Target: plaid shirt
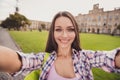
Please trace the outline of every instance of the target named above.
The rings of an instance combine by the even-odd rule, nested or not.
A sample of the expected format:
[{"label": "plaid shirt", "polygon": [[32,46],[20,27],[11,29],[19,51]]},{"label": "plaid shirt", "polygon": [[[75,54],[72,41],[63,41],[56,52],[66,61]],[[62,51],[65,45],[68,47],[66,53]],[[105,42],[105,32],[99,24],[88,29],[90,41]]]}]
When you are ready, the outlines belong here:
[{"label": "plaid shirt", "polygon": [[[91,69],[91,68],[95,67],[103,69],[104,71],[111,72],[120,73],[120,70],[115,68],[114,59],[115,55],[119,49],[115,49],[111,51],[99,51],[83,50],[79,51],[79,52],[74,49],[72,50],[73,52],[72,58],[73,60],[74,70],[75,74],[78,79],[79,80],[95,80],[93,79],[93,75]],[[44,65],[42,65],[43,63],[44,58],[45,54],[46,53],[42,52],[37,54],[25,54],[21,52],[16,52],[21,56],[22,60],[22,66],[20,71],[15,73],[15,75],[14,76],[19,74],[26,75],[28,75],[26,74],[32,71],[32,70],[41,69],[42,71],[40,75],[39,80],[47,80],[48,74],[52,64],[53,64],[56,58],[57,58],[56,53],[57,52],[53,51],[48,59]]]}]

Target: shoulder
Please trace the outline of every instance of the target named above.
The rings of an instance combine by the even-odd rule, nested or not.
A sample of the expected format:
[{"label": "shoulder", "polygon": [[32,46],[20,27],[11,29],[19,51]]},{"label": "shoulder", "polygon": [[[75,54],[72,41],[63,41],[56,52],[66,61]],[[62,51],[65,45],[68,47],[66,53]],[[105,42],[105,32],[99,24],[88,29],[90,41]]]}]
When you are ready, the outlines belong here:
[{"label": "shoulder", "polygon": [[74,49],[73,52],[74,55],[80,59],[82,59],[80,58],[84,59],[95,56],[97,54],[98,55],[97,51],[89,50],[87,50],[83,49],[78,51]]},{"label": "shoulder", "polygon": [[91,50],[87,50],[83,49],[78,51],[74,49],[72,50],[74,54],[79,55],[88,55],[86,54],[90,53],[88,54],[93,53],[96,51]]}]

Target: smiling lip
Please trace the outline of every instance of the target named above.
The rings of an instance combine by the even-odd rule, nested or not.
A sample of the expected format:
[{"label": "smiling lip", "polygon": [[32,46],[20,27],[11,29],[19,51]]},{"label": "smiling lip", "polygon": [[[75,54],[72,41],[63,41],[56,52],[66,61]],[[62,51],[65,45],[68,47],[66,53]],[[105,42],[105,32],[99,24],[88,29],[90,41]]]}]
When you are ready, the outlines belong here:
[{"label": "smiling lip", "polygon": [[69,42],[69,40],[63,40],[59,39],[60,42],[65,44]]}]

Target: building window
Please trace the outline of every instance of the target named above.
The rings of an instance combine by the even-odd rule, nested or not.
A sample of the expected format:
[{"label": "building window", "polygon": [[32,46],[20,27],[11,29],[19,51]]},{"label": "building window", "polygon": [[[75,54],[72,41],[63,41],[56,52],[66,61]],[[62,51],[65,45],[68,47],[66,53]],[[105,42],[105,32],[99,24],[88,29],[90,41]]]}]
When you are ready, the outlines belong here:
[{"label": "building window", "polygon": [[104,15],[104,21],[108,20],[107,19],[106,15],[105,17]]},{"label": "building window", "polygon": [[109,20],[112,21],[112,16],[109,16]]},{"label": "building window", "polygon": [[111,29],[108,29],[108,33],[111,33]]},{"label": "building window", "polygon": [[116,21],[119,20],[119,14],[117,14],[119,13],[115,14],[115,19]]},{"label": "building window", "polygon": [[103,25],[105,28],[106,24],[106,23],[104,23]]},{"label": "building window", "polygon": [[102,20],[101,19],[101,16],[98,16],[98,21]]},{"label": "building window", "polygon": [[116,22],[114,26],[117,26],[117,24]]},{"label": "building window", "polygon": [[99,23],[96,25],[101,26],[101,22],[97,22]]},{"label": "building window", "polygon": [[115,18],[116,21],[120,18],[116,15]]}]

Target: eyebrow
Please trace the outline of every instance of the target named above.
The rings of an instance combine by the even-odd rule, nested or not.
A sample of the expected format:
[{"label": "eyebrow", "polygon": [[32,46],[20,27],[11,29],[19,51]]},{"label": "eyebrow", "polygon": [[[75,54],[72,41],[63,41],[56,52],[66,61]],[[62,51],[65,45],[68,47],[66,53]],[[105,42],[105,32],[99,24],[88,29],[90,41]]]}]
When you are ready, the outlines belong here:
[{"label": "eyebrow", "polygon": [[60,26],[54,26],[60,28],[62,27]]},{"label": "eyebrow", "polygon": [[[66,28],[75,28],[73,26],[69,26]],[[61,26],[60,26],[56,26],[54,27],[61,28]]]},{"label": "eyebrow", "polygon": [[73,26],[69,26],[66,28],[75,28]]}]

